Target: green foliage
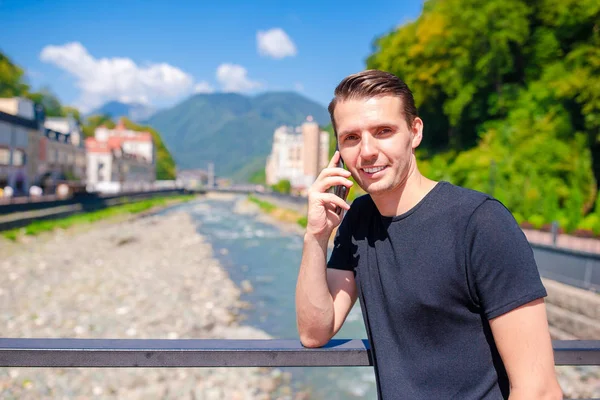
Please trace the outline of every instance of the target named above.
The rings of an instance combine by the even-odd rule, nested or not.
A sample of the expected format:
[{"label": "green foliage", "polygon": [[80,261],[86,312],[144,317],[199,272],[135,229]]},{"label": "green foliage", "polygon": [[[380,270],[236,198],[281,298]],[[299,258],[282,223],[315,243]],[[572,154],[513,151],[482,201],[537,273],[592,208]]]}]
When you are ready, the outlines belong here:
[{"label": "green foliage", "polygon": [[24,72],[21,68],[14,64],[12,62],[7,56],[0,52],[0,98],[4,98],[20,96],[29,91],[29,86],[24,81]]},{"label": "green foliage", "polygon": [[46,116],[55,117],[65,116],[66,113],[57,97],[53,94],[49,88],[43,88],[38,92],[32,92],[30,87],[25,80],[24,71],[10,60],[7,56],[0,52],[0,98],[23,97],[27,98],[44,107]]},{"label": "green foliage", "polygon": [[85,137],[93,137],[95,133],[95,129],[103,125],[112,130],[116,125],[115,123],[109,115],[99,114],[101,115],[92,115],[87,117],[84,125],[83,126],[83,132]]},{"label": "green foliage", "polygon": [[258,169],[255,173],[251,175],[249,179],[248,178],[249,183],[260,184],[265,184],[266,182],[266,174],[264,166],[263,168]]},{"label": "green foliage", "polygon": [[63,106],[61,111],[62,115],[66,117],[67,116],[72,114],[73,118],[81,124],[84,122],[81,116],[81,114],[79,110],[73,107],[69,106]]},{"label": "green foliage", "polygon": [[267,213],[271,213],[278,208],[274,205],[268,202],[261,200],[254,196],[250,195],[249,194],[248,198],[250,201],[258,205],[260,209]]},{"label": "green foliage", "polygon": [[335,152],[337,144],[337,140],[332,124],[330,124],[325,127],[321,129],[329,133],[329,142],[328,157],[330,160],[333,156]]},{"label": "green foliage", "polygon": [[419,111],[425,125],[423,142],[417,153],[422,174],[436,180],[447,180],[459,185],[490,193],[506,204],[519,221],[541,226],[556,220],[567,230],[595,226],[599,206],[595,205],[600,168],[600,3],[592,0],[507,0],[491,0],[484,2],[472,0],[425,1],[422,14],[416,19],[377,39],[373,54],[367,59],[367,67],[389,71],[403,79],[413,90]]},{"label": "green foliage", "polygon": [[286,222],[296,223],[302,227],[305,228],[307,224],[307,216],[301,216],[295,211],[278,207],[271,203],[260,199],[253,195],[249,195],[248,200],[258,205],[262,211],[275,217]]},{"label": "green foliage", "polygon": [[300,217],[297,221],[297,224],[301,226],[302,228],[306,228],[307,224],[307,218],[305,215],[304,217]]},{"label": "green foliage", "polygon": [[64,218],[35,221],[24,227],[25,228],[14,229],[3,232],[3,236],[12,241],[16,241],[20,234],[31,235],[37,235],[57,229],[66,229],[72,226],[81,224],[90,223],[126,214],[135,214],[143,212],[155,207],[163,207],[174,202],[186,202],[193,199],[194,195],[180,195],[182,196],[162,197],[158,197],[150,199],[137,201],[133,198],[129,203],[86,213],[72,215]]},{"label": "green foliage", "polygon": [[290,194],[291,192],[291,182],[288,180],[281,180],[274,185],[270,186],[274,191],[285,194]]},{"label": "green foliage", "polygon": [[43,88],[38,92],[28,93],[24,95],[37,104],[41,104],[44,108],[45,114],[48,117],[62,117],[66,115],[61,104],[57,97],[51,91],[49,88]]},{"label": "green foliage", "polygon": [[249,161],[241,168],[236,171],[231,175],[231,179],[235,182],[245,182],[263,185],[267,184],[266,183],[266,175],[265,170],[266,162],[265,157],[261,156],[256,156],[255,158]]},{"label": "green foliage", "polygon": [[592,231],[596,235],[600,235],[600,216],[594,213],[587,216],[578,224],[577,229]]}]

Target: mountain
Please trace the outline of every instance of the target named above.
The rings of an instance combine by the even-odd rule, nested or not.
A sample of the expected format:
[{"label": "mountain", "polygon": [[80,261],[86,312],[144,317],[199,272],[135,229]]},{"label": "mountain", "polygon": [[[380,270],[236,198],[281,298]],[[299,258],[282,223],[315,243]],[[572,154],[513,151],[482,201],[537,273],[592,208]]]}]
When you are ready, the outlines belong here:
[{"label": "mountain", "polygon": [[114,119],[124,116],[135,122],[145,120],[152,116],[156,111],[153,107],[139,103],[125,103],[117,101],[110,101],[89,113],[88,115],[94,115],[103,114],[111,116]]},{"label": "mountain", "polygon": [[268,92],[253,97],[232,93],[197,94],[180,103],[172,108],[159,111],[145,122],[161,132],[164,141],[174,157],[179,169],[199,168],[206,169],[209,162],[214,162],[215,173],[219,176],[246,178],[256,170],[257,166],[263,166],[271,149],[274,130],[281,125],[299,125],[310,115],[321,125],[329,124],[329,115],[325,107],[294,92]]}]

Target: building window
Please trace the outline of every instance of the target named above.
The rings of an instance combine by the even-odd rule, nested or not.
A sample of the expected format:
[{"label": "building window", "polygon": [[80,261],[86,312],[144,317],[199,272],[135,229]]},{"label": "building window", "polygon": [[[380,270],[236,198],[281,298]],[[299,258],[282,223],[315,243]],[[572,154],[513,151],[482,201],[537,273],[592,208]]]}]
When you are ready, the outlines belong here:
[{"label": "building window", "polygon": [[103,181],[107,180],[104,178],[105,173],[104,172],[104,163],[99,162],[97,166],[97,180],[99,181]]},{"label": "building window", "polygon": [[16,149],[13,152],[13,165],[16,166],[23,166],[25,163],[25,156],[24,151]]},{"label": "building window", "polygon": [[9,165],[10,161],[10,150],[6,148],[0,148],[0,165]]}]

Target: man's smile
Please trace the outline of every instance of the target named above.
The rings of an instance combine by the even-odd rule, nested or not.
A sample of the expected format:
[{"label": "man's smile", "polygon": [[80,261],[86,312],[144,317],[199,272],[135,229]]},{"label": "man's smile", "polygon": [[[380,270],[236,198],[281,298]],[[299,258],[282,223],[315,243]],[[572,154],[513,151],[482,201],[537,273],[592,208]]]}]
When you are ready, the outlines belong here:
[{"label": "man's smile", "polygon": [[388,167],[386,166],[374,166],[370,167],[364,167],[359,169],[364,173],[369,176],[372,176],[386,169]]}]

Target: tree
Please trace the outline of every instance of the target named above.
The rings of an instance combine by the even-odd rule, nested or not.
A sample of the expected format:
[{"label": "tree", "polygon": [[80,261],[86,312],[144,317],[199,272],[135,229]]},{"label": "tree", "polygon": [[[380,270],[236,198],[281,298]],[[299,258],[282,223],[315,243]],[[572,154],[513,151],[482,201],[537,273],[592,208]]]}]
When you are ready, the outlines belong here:
[{"label": "tree", "polygon": [[419,18],[375,39],[373,53],[367,58],[367,67],[386,70],[402,78],[413,90],[420,115],[425,122],[424,139],[418,152],[423,172],[434,179],[442,179],[483,191],[491,191],[520,217],[550,222],[555,218],[562,218],[571,229],[595,208],[600,166],[600,3],[592,0],[491,0],[484,2],[473,0],[427,0]]},{"label": "tree", "polygon": [[42,105],[44,107],[45,115],[48,117],[61,117],[65,116],[63,111],[63,107],[57,97],[53,94],[49,88],[43,88],[38,92],[28,92],[23,95],[28,98],[34,102],[34,103]]},{"label": "tree", "polygon": [[290,194],[291,192],[291,184],[289,180],[281,180],[274,185],[272,185],[272,189],[277,192],[285,194]]},{"label": "tree", "polygon": [[110,116],[105,114],[99,114],[97,115],[88,116],[83,126],[83,132],[85,137],[93,137],[95,133],[95,129],[103,125],[110,129],[112,129],[116,126],[114,122]]},{"label": "tree", "polygon": [[0,52],[0,98],[4,98],[20,96],[29,91],[29,86],[24,81],[24,72],[21,68],[14,64],[12,62],[7,56]]}]

